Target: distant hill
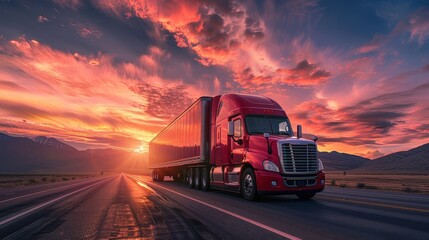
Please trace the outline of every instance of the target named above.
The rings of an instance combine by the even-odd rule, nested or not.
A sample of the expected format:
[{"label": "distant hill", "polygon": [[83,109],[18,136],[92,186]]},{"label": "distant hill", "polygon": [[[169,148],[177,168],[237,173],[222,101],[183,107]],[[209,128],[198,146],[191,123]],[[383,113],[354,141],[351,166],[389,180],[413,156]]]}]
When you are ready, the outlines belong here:
[{"label": "distant hill", "polygon": [[45,145],[59,149],[71,151],[77,151],[77,149],[54,138],[50,138],[43,136],[39,136],[35,138],[34,141],[42,144]]},{"label": "distant hill", "polygon": [[[123,171],[139,173],[148,171],[147,167],[148,153],[141,154],[114,149],[92,149],[80,151],[54,138],[43,137],[37,137],[33,140],[26,137],[15,137],[0,133],[0,173],[25,172],[37,172],[41,173],[60,172],[94,172]],[[324,163],[325,170],[330,171],[339,171],[348,170],[359,172],[372,172],[417,173],[429,173],[429,144],[426,144],[410,150],[395,153],[373,160],[350,154],[335,152],[319,152],[319,157]]]},{"label": "distant hill", "polygon": [[356,169],[356,171],[369,172],[367,171],[382,172],[408,172],[412,173],[414,172],[429,173],[429,143],[423,145],[416,148],[411,149],[407,151],[403,151],[387,155],[368,162],[364,164],[360,167]]},{"label": "distant hill", "polygon": [[366,158],[350,154],[335,152],[337,151],[334,151],[330,152],[319,152],[318,155],[321,160],[322,160],[325,170],[331,171],[346,170],[352,170],[358,168],[371,161],[371,160]]},{"label": "distant hill", "polygon": [[42,173],[57,172],[82,172],[119,171],[136,172],[147,171],[147,154],[142,154],[113,149],[95,149],[80,151],[54,138],[38,137],[33,140],[26,137],[13,137],[0,132],[0,173],[24,172],[38,172]]}]

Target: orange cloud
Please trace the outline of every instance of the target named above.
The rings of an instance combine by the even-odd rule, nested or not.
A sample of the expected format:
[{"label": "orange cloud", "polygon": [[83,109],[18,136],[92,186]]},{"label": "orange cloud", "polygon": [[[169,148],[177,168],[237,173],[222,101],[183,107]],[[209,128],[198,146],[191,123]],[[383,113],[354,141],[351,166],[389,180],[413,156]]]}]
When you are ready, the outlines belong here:
[{"label": "orange cloud", "polygon": [[382,157],[386,155],[386,154],[383,153],[378,150],[373,150],[375,151],[369,151],[365,154],[360,155],[362,156],[370,159],[374,159]]},{"label": "orange cloud", "polygon": [[[398,145],[403,148],[406,144],[409,148],[426,143],[429,136],[429,126],[421,123],[428,117],[427,111],[427,103],[422,99],[425,99],[429,88],[429,84],[423,84],[410,90],[398,91],[392,93],[380,94],[375,97],[369,97],[353,105],[346,107],[339,107],[331,103],[330,100],[316,99],[305,102],[297,106],[289,115],[294,123],[300,123],[304,125],[307,133],[311,133],[319,136],[321,148],[330,150],[334,149],[341,150],[348,152],[366,152],[378,146],[387,145]],[[413,138],[409,137],[411,134]]]},{"label": "orange cloud", "polygon": [[[139,141],[149,141],[173,116],[187,107],[200,93],[193,88],[173,79],[162,80],[152,68],[156,66],[160,69],[159,59],[168,58],[168,54],[155,47],[150,48],[148,55],[141,56],[139,61],[131,63],[114,64],[112,57],[100,53],[96,56],[87,56],[77,53],[67,53],[56,50],[39,42],[22,38],[1,43],[4,54],[0,55],[2,66],[0,73],[0,113],[2,117],[2,123],[14,123],[7,125],[0,125],[0,131],[11,133],[18,133],[25,129],[30,134],[38,135],[49,133],[53,136],[71,141],[82,141],[90,145],[100,146],[99,139],[106,138],[115,138],[119,135],[124,139],[133,139]],[[115,141],[104,141],[106,146]],[[126,143],[121,143],[119,147],[124,147]],[[182,99],[171,99],[176,96]]]}]

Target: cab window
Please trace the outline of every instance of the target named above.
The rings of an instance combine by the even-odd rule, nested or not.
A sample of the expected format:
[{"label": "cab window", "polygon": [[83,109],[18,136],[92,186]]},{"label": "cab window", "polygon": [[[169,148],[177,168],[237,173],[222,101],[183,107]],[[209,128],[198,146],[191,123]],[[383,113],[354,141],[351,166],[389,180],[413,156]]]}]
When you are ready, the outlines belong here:
[{"label": "cab window", "polygon": [[241,119],[238,119],[234,121],[234,137],[241,137],[242,135],[242,128]]}]

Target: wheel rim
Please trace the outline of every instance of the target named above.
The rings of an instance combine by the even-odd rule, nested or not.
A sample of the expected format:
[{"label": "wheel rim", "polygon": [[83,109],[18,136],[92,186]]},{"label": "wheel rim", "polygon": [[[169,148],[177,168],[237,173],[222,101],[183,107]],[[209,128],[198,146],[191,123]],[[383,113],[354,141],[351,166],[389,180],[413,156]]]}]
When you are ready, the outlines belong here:
[{"label": "wheel rim", "polygon": [[250,195],[252,193],[253,189],[253,179],[251,175],[249,174],[247,174],[244,178],[243,184],[244,183],[243,189],[246,195]]}]

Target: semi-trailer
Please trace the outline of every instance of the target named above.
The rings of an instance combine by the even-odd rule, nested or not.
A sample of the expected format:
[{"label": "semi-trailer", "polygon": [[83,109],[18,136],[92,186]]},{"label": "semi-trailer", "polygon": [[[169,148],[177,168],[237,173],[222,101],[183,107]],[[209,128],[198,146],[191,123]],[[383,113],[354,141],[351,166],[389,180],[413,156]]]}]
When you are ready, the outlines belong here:
[{"label": "semi-trailer", "polygon": [[310,199],[318,192],[323,191],[325,184],[325,175],[323,171],[323,164],[317,156],[317,136],[311,140],[302,138],[302,128],[298,124],[296,134],[293,130],[289,119],[286,113],[278,103],[267,97],[243,94],[225,94],[212,97],[201,97],[197,100],[149,142],[149,167],[152,171],[152,177],[154,181],[163,181],[165,176],[171,176],[173,180],[186,182],[190,187],[206,191],[212,188],[238,192],[247,200],[255,200],[260,195],[283,194],[295,194],[301,199]]}]

